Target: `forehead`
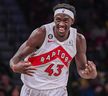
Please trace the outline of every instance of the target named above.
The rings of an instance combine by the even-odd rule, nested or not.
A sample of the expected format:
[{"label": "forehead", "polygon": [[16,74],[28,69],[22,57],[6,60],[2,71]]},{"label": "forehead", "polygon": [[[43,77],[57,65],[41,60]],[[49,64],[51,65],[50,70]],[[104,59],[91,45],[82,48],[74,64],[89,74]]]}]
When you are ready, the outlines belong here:
[{"label": "forehead", "polygon": [[60,18],[65,18],[70,19],[72,18],[68,15],[63,13],[59,13],[55,15],[55,18],[59,17]]}]

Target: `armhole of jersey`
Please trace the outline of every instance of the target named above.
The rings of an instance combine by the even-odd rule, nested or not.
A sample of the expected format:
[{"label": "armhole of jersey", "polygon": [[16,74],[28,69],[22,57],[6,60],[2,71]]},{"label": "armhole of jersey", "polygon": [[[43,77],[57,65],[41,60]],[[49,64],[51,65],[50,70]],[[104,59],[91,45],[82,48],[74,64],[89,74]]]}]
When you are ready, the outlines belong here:
[{"label": "armhole of jersey", "polygon": [[39,49],[38,50],[37,49],[35,53],[38,54],[43,47],[44,47],[47,42],[48,38],[47,37],[48,34],[46,26],[42,25],[44,26],[46,31],[46,35],[43,43]]}]

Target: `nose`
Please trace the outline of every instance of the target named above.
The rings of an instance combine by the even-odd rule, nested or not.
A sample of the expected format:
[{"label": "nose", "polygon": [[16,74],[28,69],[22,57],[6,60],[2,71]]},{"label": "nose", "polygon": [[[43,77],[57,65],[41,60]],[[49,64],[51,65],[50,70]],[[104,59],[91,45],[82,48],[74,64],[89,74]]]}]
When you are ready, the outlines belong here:
[{"label": "nose", "polygon": [[64,25],[65,27],[65,24],[62,20],[59,24],[59,26],[63,27]]}]

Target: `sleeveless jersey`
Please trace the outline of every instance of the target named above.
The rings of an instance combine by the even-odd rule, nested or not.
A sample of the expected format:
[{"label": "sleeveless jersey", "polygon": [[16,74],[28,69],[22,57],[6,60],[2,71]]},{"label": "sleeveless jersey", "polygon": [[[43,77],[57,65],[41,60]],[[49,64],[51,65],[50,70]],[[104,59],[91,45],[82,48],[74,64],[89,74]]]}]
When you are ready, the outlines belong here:
[{"label": "sleeveless jersey", "polygon": [[46,29],[46,36],[44,41],[42,45],[37,51],[30,55],[25,58],[25,60],[27,60],[31,62],[33,66],[36,66],[37,68],[33,76],[29,76],[24,74],[21,74],[21,78],[24,84],[32,88],[42,90],[51,89],[60,87],[67,86],[68,77],[69,73],[69,68],[70,62],[74,57],[76,54],[76,36],[77,34],[76,29],[71,27],[70,29],[70,33],[68,39],[62,42],[58,41],[54,35],[53,31],[54,23],[54,22],[51,23],[43,25]]}]

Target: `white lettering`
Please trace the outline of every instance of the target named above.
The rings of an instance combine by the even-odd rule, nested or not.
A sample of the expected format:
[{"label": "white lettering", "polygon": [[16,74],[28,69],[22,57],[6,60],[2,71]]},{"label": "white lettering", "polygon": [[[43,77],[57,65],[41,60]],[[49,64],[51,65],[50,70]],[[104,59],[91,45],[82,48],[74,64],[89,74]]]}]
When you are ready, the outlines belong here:
[{"label": "white lettering", "polygon": [[61,56],[62,59],[66,58],[65,57],[65,53],[62,53]]},{"label": "white lettering", "polygon": [[68,59],[70,58],[66,57],[65,58],[65,62],[68,62]]},{"label": "white lettering", "polygon": [[46,59],[46,60],[50,60],[50,55],[48,55]]},{"label": "white lettering", "polygon": [[60,51],[62,50],[58,50],[58,54],[56,55],[60,55]]},{"label": "white lettering", "polygon": [[41,62],[44,63],[45,58],[43,57],[41,57]]},{"label": "white lettering", "polygon": [[52,56],[53,58],[56,54],[56,52],[52,52]]}]

